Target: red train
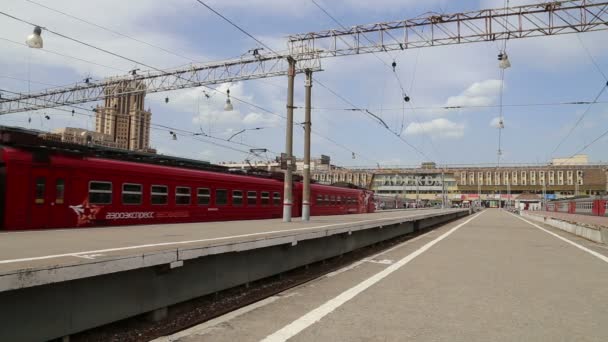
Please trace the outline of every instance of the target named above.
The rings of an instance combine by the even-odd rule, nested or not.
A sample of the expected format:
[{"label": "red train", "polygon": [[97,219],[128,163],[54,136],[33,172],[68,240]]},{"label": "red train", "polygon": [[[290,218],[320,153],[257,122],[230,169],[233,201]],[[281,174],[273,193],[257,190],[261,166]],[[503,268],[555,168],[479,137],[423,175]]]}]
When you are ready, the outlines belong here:
[{"label": "red train", "polygon": [[[276,179],[209,171],[184,167],[166,166],[148,163],[101,158],[81,153],[73,153],[46,148],[31,149],[14,146],[0,146],[0,201],[2,230],[14,230],[165,223],[278,218],[282,216],[283,181]],[[373,191],[311,184],[311,215],[331,215],[374,212]],[[294,182],[293,216],[301,216],[302,183]]]},{"label": "red train", "polygon": [[577,199],[571,199],[552,201],[547,203],[547,211],[560,212],[583,215],[602,216],[608,216],[608,198],[579,198]]}]

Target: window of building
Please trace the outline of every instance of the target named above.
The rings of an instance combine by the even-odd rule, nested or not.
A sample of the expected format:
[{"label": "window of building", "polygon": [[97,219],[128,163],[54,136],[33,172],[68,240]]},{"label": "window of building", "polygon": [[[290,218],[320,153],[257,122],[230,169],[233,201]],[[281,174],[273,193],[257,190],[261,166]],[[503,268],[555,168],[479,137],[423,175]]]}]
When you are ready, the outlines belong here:
[{"label": "window of building", "polygon": [[268,192],[262,192],[261,195],[261,204],[264,206],[270,205],[270,193]]},{"label": "window of building", "polygon": [[178,205],[189,205],[191,201],[191,189],[188,187],[183,187],[179,186],[174,189],[176,189],[175,194],[175,203]]},{"label": "window of building", "polygon": [[498,186],[499,185],[501,184],[500,179],[500,174],[499,172],[495,172],[494,175],[494,185]]},{"label": "window of building", "polygon": [[151,188],[151,204],[156,205],[166,205],[168,202],[168,187],[164,185],[152,185]]},{"label": "window of building", "polygon": [[511,175],[511,185],[518,185],[518,175],[517,171],[513,171]]},{"label": "window of building", "polygon": [[530,171],[530,185],[536,185],[536,172],[534,171]]},{"label": "window of building", "polygon": [[281,196],[279,192],[274,192],[273,195],[273,205],[278,206],[282,205],[281,204]]},{"label": "window of building", "polygon": [[62,204],[64,203],[65,189],[65,181],[62,179],[58,179],[56,180],[55,199],[55,203],[58,204]]},{"label": "window of building", "polygon": [[574,183],[573,171],[567,171],[567,184],[569,185],[573,185]]},{"label": "window of building", "polygon": [[554,171],[549,171],[548,174],[548,184],[550,185],[554,185],[555,183],[555,176]]},{"label": "window of building", "polygon": [[492,173],[490,172],[486,172],[486,177],[485,182],[486,180],[486,185],[490,186],[491,184],[492,186]]},{"label": "window of building", "polygon": [[46,189],[45,191],[46,185],[46,178],[44,177],[37,177],[35,180],[35,204],[44,204],[45,200],[45,195]]},{"label": "window of building", "polygon": [[89,204],[111,204],[112,200],[112,182],[92,181],[89,184]]},{"label": "window of building", "polygon": [[200,205],[209,205],[210,203],[210,190],[207,188],[198,188],[197,191],[197,204]]},{"label": "window of building", "polygon": [[247,194],[247,205],[249,206],[253,206],[257,205],[257,192],[255,191],[248,191]]},{"label": "window of building", "polygon": [[243,202],[243,192],[240,190],[234,190],[232,193],[232,202],[233,206],[242,206]]},{"label": "window of building", "polygon": [[123,183],[122,188],[122,204],[129,205],[138,205],[142,203],[142,185],[140,184]]},{"label": "window of building", "polygon": [[216,206],[223,206],[228,204],[228,191],[224,189],[217,189],[216,191],[216,195],[215,202]]},{"label": "window of building", "polygon": [[467,177],[466,172],[461,172],[461,182],[459,182],[463,185],[466,185],[467,183]]},{"label": "window of building", "polygon": [[562,185],[564,184],[564,180],[563,171],[558,171],[558,185]]}]

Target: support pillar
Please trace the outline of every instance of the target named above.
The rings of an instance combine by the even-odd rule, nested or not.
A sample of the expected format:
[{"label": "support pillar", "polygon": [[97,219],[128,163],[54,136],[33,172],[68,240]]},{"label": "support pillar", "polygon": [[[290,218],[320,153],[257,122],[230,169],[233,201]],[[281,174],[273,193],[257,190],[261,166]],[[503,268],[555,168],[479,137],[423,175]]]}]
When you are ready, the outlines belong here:
[{"label": "support pillar", "polygon": [[305,116],[304,127],[305,131],[304,152],[303,179],[303,188],[302,211],[302,221],[310,221],[310,159],[311,147],[310,149],[311,141],[311,99],[312,77],[312,72],[309,68],[305,73],[306,77],[305,84]]},{"label": "support pillar", "polygon": [[293,58],[288,57],[289,68],[288,69],[288,83],[287,106],[286,138],[286,147],[285,152],[287,160],[287,168],[285,171],[284,184],[283,217],[283,222],[290,222],[292,216],[293,194],[292,190],[293,184],[292,180],[293,138],[293,106],[294,90],[295,68],[296,62]]}]

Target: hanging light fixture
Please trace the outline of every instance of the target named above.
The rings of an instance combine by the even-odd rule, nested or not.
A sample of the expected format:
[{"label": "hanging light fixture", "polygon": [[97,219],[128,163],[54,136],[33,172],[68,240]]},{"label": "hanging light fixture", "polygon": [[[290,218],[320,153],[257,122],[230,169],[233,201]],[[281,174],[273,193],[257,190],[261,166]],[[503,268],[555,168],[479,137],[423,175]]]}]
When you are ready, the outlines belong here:
[{"label": "hanging light fixture", "polygon": [[28,47],[32,48],[36,48],[38,49],[43,48],[43,40],[41,36],[42,30],[39,26],[36,26],[33,31],[33,33],[28,36],[26,40],[26,43]]},{"label": "hanging light fixture", "polygon": [[230,91],[229,88],[226,92],[227,96],[226,102],[224,107],[224,111],[233,111],[233,109],[234,109],[230,99]]},{"label": "hanging light fixture", "polygon": [[499,65],[499,67],[502,69],[506,69],[511,67],[511,64],[508,57],[507,53],[504,51],[498,55]]}]

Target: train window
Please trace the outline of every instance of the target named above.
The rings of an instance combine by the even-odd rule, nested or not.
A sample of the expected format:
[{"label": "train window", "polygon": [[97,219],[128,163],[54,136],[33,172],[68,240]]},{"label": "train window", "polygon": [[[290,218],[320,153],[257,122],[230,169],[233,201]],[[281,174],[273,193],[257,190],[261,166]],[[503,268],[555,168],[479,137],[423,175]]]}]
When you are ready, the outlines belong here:
[{"label": "train window", "polygon": [[37,177],[35,181],[35,204],[44,204],[45,200],[45,196],[46,178],[44,177]]},{"label": "train window", "polygon": [[337,196],[337,203],[338,205],[342,205],[343,204],[342,202],[342,198],[341,196]]},{"label": "train window", "polygon": [[122,203],[129,205],[138,205],[142,203],[142,184],[136,184],[124,183],[122,186]]},{"label": "train window", "polygon": [[189,205],[191,200],[191,189],[188,187],[178,187],[180,186],[176,187],[176,191],[175,195],[176,195],[175,199],[175,203],[178,205]]},{"label": "train window", "polygon": [[209,205],[210,201],[210,190],[207,188],[198,188],[197,191],[197,201],[198,205]]},{"label": "train window", "polygon": [[324,195],[324,202],[323,202],[325,206],[332,204],[330,202],[329,195]]},{"label": "train window", "polygon": [[65,189],[65,181],[62,179],[57,179],[56,182],[56,188],[55,192],[56,194],[55,199],[55,203],[58,204],[62,204],[64,203]]},{"label": "train window", "polygon": [[110,182],[91,181],[89,184],[89,204],[110,204],[112,201],[112,183]]},{"label": "train window", "polygon": [[332,195],[330,198],[330,205],[336,205],[336,200],[335,196]]},{"label": "train window", "polygon": [[232,193],[232,202],[234,206],[241,206],[243,203],[243,192],[239,190],[234,190]]},{"label": "train window", "polygon": [[151,204],[156,205],[166,205],[168,202],[168,190],[167,186],[161,185],[152,185],[151,188]]},{"label": "train window", "polygon": [[264,205],[269,205],[270,203],[270,193],[268,192],[262,192],[261,195],[261,204]]},{"label": "train window", "polygon": [[248,191],[247,194],[247,204],[250,206],[255,206],[257,203],[257,192],[255,191]]},{"label": "train window", "polygon": [[281,197],[279,192],[274,192],[273,195],[273,205],[278,206],[282,205],[281,204]]},{"label": "train window", "polygon": [[228,191],[226,190],[225,190],[220,189],[216,190],[216,205],[219,206],[226,205],[228,202]]},{"label": "train window", "polygon": [[323,204],[323,195],[319,194],[316,197],[316,203],[318,206],[322,206]]}]

